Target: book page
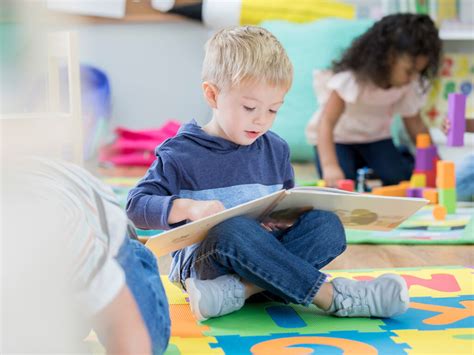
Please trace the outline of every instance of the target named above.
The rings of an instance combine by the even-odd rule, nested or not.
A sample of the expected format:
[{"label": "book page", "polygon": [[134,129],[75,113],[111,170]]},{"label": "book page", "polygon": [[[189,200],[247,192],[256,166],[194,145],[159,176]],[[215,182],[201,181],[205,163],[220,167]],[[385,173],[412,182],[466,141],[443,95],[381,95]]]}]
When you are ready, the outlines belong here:
[{"label": "book page", "polygon": [[350,191],[327,187],[309,186],[299,186],[294,188],[290,190],[293,191],[307,191],[309,192],[313,191],[322,192],[334,193],[343,194],[360,194],[357,192],[352,192]]},{"label": "book page", "polygon": [[345,228],[368,230],[387,231],[393,229],[429,202],[424,199],[380,196],[367,194],[330,192],[326,191],[291,189],[289,193],[278,205],[272,213],[277,213],[282,210],[306,207],[334,212],[340,219]]},{"label": "book page", "polygon": [[216,225],[230,218],[243,215],[258,219],[263,215],[267,215],[267,210],[271,210],[276,204],[285,194],[286,190],[281,190],[274,193],[223,211],[219,213],[197,221],[192,222],[165,232],[149,239],[146,244],[157,256],[161,256],[201,241],[205,238],[209,230]]}]

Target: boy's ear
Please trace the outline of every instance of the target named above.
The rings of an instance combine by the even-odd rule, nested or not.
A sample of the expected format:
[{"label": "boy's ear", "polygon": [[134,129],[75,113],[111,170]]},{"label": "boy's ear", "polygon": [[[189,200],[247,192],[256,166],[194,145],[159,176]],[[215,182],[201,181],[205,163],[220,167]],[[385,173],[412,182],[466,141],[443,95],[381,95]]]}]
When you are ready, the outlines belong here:
[{"label": "boy's ear", "polygon": [[218,90],[216,86],[206,81],[202,83],[202,85],[203,93],[206,100],[211,108],[216,109],[217,107],[217,102]]}]

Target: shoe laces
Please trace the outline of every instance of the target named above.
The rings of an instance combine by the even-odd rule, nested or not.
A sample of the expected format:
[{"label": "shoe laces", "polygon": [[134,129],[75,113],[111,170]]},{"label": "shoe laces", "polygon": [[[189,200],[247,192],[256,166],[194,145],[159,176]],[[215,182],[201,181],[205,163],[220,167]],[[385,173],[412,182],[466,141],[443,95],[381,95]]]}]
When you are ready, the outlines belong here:
[{"label": "shoe laces", "polygon": [[353,289],[348,292],[347,287],[343,287],[339,290],[335,289],[336,294],[333,301],[335,306],[335,313],[341,316],[346,316],[350,314],[363,312],[364,313],[370,313],[369,308],[367,302],[366,295],[363,288],[357,288]]}]

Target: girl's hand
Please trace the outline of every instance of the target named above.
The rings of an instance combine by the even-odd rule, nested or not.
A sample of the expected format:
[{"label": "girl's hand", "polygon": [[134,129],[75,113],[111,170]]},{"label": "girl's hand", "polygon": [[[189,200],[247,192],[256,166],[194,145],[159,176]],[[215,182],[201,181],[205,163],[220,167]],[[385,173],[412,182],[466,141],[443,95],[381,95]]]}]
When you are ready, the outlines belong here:
[{"label": "girl's hand", "polygon": [[204,201],[194,200],[190,200],[188,208],[188,220],[193,221],[198,220],[215,214],[224,210],[226,210],[224,206],[220,201],[216,200]]},{"label": "girl's hand", "polygon": [[443,122],[441,128],[443,132],[443,133],[447,135],[449,133],[450,127],[450,123],[449,119],[446,118]]},{"label": "girl's hand", "polygon": [[345,176],[342,170],[339,165],[332,165],[323,168],[323,178],[326,184],[326,186],[331,187],[337,187],[337,182],[340,180],[345,179]]}]

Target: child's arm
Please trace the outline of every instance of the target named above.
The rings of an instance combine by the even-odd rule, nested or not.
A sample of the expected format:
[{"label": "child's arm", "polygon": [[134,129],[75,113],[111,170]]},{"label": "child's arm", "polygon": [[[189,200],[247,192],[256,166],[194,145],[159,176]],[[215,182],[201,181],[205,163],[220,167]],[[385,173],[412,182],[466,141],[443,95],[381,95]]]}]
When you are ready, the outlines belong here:
[{"label": "child's arm", "polygon": [[127,200],[126,209],[127,215],[136,227],[144,229],[171,229],[173,224],[188,220],[192,221],[209,216],[224,209],[222,203],[218,201],[199,201],[188,199],[181,199],[179,195],[180,191],[180,185],[183,179],[181,175],[181,171],[173,161],[165,153],[160,151],[160,155],[147,172],[144,178],[134,188],[130,190]]},{"label": "child's arm", "polygon": [[342,170],[339,165],[333,138],[333,131],[345,107],[345,103],[336,91],[332,91],[325,107],[321,115],[318,127],[318,140],[317,147],[323,173],[323,178],[326,182],[327,186],[336,186],[338,180],[345,178]]},{"label": "child's arm", "polygon": [[474,133],[474,119],[472,118],[470,119],[466,119],[466,132]]},{"label": "child's arm", "polygon": [[135,300],[127,286],[125,285],[118,294],[113,301],[94,317],[94,327],[105,346],[108,354],[151,354],[151,341],[147,330]]},{"label": "child's arm", "polygon": [[423,133],[430,134],[429,130],[423,122],[419,112],[413,116],[409,116],[403,117],[403,121],[408,134],[409,134],[411,140],[415,145],[416,143],[416,139],[417,135]]}]

